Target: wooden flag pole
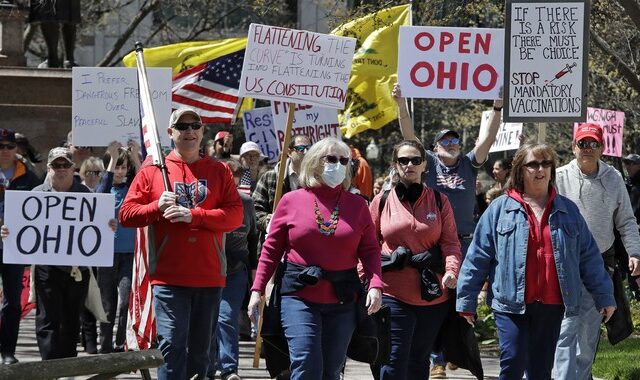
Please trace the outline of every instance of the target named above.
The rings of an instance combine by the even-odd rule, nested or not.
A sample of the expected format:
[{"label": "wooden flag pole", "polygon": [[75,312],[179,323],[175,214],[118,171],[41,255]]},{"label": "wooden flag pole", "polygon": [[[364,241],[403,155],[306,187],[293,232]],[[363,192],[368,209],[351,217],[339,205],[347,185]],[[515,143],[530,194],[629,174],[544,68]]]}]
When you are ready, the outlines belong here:
[{"label": "wooden flag pole", "polygon": [[[281,151],[279,163],[279,167],[273,206],[273,214],[282,195],[284,178],[286,171],[287,156],[286,152],[290,143],[292,134],[292,127],[296,105],[293,103],[288,103],[288,118]],[[259,366],[260,355],[262,348],[262,341],[261,334],[263,318],[262,318],[264,309],[266,302],[266,294],[262,297],[259,309],[259,316],[254,355],[253,368],[258,368]],[[273,276],[269,281],[273,283]]]}]

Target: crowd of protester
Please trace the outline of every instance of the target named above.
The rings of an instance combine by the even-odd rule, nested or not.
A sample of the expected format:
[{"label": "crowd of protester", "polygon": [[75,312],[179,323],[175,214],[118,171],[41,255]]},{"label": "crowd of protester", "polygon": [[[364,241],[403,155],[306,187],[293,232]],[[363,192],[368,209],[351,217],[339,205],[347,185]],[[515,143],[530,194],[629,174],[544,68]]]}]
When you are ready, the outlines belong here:
[{"label": "crowd of protester", "polygon": [[[605,267],[617,230],[629,255],[629,284],[638,295],[636,280],[640,274],[639,197],[640,156],[632,153],[623,159],[628,176],[626,187],[620,172],[602,161],[602,129],[594,124],[581,124],[571,145],[576,159],[561,167],[550,145],[524,143],[512,157],[493,160],[490,169],[495,182],[484,192],[477,174],[486,164],[499,125],[502,100],[495,100],[487,131],[466,154],[458,132],[449,128],[437,131],[430,148],[417,139],[400,87],[394,88],[403,140],[393,148],[390,172],[374,173],[353,143],[328,137],[313,144],[307,135],[293,135],[287,148],[281,199],[275,208],[280,164],[271,167],[255,142],[243,142],[235,155],[233,134],[222,130],[205,143],[205,128],[198,113],[186,107],[172,112],[168,131],[174,148],[166,157],[170,190],[165,189],[160,168],[144,160],[138,142],[112,142],[104,149],[72,145],[71,133],[64,144],[40,155],[29,143],[26,136],[0,128],[0,177],[3,199],[5,190],[109,193],[115,196],[114,216],[109,225],[115,232],[113,266],[98,268],[40,265],[29,268],[33,281],[36,309],[36,336],[42,360],[76,356],[79,341],[89,355],[126,351],[127,313],[132,284],[136,227],[148,250],[158,342],[166,363],[157,371],[160,379],[215,378],[237,380],[242,322],[248,316],[255,330],[268,280],[276,274],[282,327],[289,347],[288,376],[293,379],[339,379],[358,318],[358,299],[364,301],[366,313],[375,314],[383,305],[390,310],[391,348],[388,361],[371,367],[375,379],[415,379],[442,378],[463,364],[443,347],[441,327],[454,317],[473,326],[478,302],[485,299],[495,316],[500,348],[500,379],[549,379],[553,370],[560,379],[589,379],[598,342],[600,323],[609,319],[616,309],[611,278]],[[0,326],[0,350],[3,365],[17,363],[16,348],[20,321],[23,265],[1,264],[3,299]],[[97,280],[102,313],[85,307],[90,278]],[[36,168],[46,155],[46,172],[38,173]],[[0,230],[3,240],[12,234],[4,224]],[[4,219],[4,198],[0,206],[0,216]]]}]

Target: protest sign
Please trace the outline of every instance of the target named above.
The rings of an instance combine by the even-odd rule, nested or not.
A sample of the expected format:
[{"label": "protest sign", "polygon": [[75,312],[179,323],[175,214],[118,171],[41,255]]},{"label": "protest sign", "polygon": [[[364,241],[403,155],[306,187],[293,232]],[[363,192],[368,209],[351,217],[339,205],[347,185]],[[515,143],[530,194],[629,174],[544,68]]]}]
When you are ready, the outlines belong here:
[{"label": "protest sign", "polygon": [[243,121],[246,139],[257,143],[260,148],[263,155],[267,157],[270,163],[274,163],[277,159],[280,152],[280,146],[275,133],[271,107],[263,107],[243,112]]},{"label": "protest sign", "polygon": [[[623,134],[625,118],[625,113],[621,111],[603,109],[588,107],[587,110],[587,118],[586,122],[600,125],[603,129],[603,138],[604,142],[602,150],[602,154],[607,156],[618,157],[622,157],[623,141]],[[573,136],[575,137],[576,128],[582,123],[574,123]]]},{"label": "protest sign", "polygon": [[5,194],[5,214],[4,223],[9,231],[9,236],[4,241],[3,262],[15,264],[37,264],[44,265],[109,267],[113,265],[114,233],[108,226],[109,220],[114,219],[114,211],[115,199],[113,194],[78,193],[64,192],[42,192],[14,191],[8,190]]},{"label": "protest sign", "polygon": [[355,38],[321,34],[312,32],[258,24],[251,24],[249,28],[248,39],[243,65],[239,91],[239,96],[304,104],[311,104],[340,109],[344,108],[356,42]]},{"label": "protest sign", "polygon": [[[328,108],[309,105],[296,105],[292,129],[292,135],[301,134],[308,136],[312,144],[326,137],[335,137],[341,140],[341,135],[338,122],[337,110],[332,108]],[[272,108],[273,119],[279,145],[281,148],[283,143],[287,120],[288,103],[284,103],[276,101],[271,101]]]},{"label": "protest sign", "polygon": [[522,121],[584,121],[586,117],[586,100],[588,64],[589,29],[589,3],[582,0],[554,1],[509,0],[506,4],[505,97],[504,120],[509,122]]},{"label": "protest sign", "polygon": [[402,89],[403,96],[419,98],[480,99],[498,99],[502,82],[504,58],[504,29],[435,27],[417,26],[401,26],[399,36],[398,73],[398,82]]},{"label": "protest sign", "polygon": [[[118,141],[124,144],[131,139],[140,143],[140,121],[139,98],[137,72],[136,68],[74,67],[72,73],[72,118],[73,144],[77,146],[106,146],[112,141]],[[170,68],[147,68],[151,99],[153,104],[161,144],[166,147],[170,146],[170,139],[166,131],[169,125],[169,119],[172,107],[171,98],[171,89],[172,81]]]},{"label": "protest sign", "polygon": [[[519,138],[522,133],[523,125],[522,123],[505,123],[501,120],[500,126],[497,133],[495,140],[490,149],[489,152],[496,152],[510,150],[517,150],[520,146],[520,140]],[[480,135],[484,135],[484,131],[488,130],[489,124],[489,119],[493,111],[483,111],[480,128]]]}]

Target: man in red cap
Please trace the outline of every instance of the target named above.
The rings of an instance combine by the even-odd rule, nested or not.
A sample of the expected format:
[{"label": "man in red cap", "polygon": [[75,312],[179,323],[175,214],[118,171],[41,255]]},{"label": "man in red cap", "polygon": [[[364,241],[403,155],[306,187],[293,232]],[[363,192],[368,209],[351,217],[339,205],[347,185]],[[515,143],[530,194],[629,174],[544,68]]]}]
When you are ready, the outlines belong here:
[{"label": "man in red cap", "polygon": [[230,156],[233,144],[233,135],[227,131],[220,131],[215,135],[214,142],[214,151],[213,158],[218,159],[226,159],[230,158]]},{"label": "man in red cap", "polygon": [[[598,124],[584,123],[577,128],[572,148],[575,158],[568,164],[557,169],[556,176],[556,184],[558,193],[567,197],[576,203],[588,226],[602,254],[607,266],[615,267],[614,249],[614,228],[618,231],[629,256],[629,268],[633,275],[640,275],[640,237],[628,194],[622,176],[616,169],[600,160],[603,150],[603,130]],[[555,374],[557,379],[587,380],[592,378],[591,369],[599,340],[602,317],[595,308],[594,301],[587,289],[582,289],[579,315],[565,318],[562,323],[560,335],[556,349]],[[575,239],[583,238],[576,235]]]}]

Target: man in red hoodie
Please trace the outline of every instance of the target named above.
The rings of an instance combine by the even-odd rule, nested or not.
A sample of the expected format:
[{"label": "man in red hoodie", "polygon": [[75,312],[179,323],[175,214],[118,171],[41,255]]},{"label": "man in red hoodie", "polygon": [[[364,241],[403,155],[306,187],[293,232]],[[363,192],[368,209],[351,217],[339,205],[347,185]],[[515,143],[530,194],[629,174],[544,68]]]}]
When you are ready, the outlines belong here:
[{"label": "man in red hoodie", "polygon": [[136,255],[145,247],[148,253],[149,275],[151,281],[159,347],[166,363],[158,370],[158,379],[178,379],[205,378],[207,372],[209,344],[217,321],[221,293],[226,281],[223,233],[234,230],[241,225],[243,217],[242,202],[236,189],[231,171],[226,165],[199,154],[203,131],[201,117],[191,108],[181,108],[172,113],[168,132],[176,148],[164,158],[169,174],[170,191],[165,191],[160,169],[145,162],[133,181],[119,212],[121,223],[126,227],[139,227],[146,238],[146,247],[136,246]]}]

